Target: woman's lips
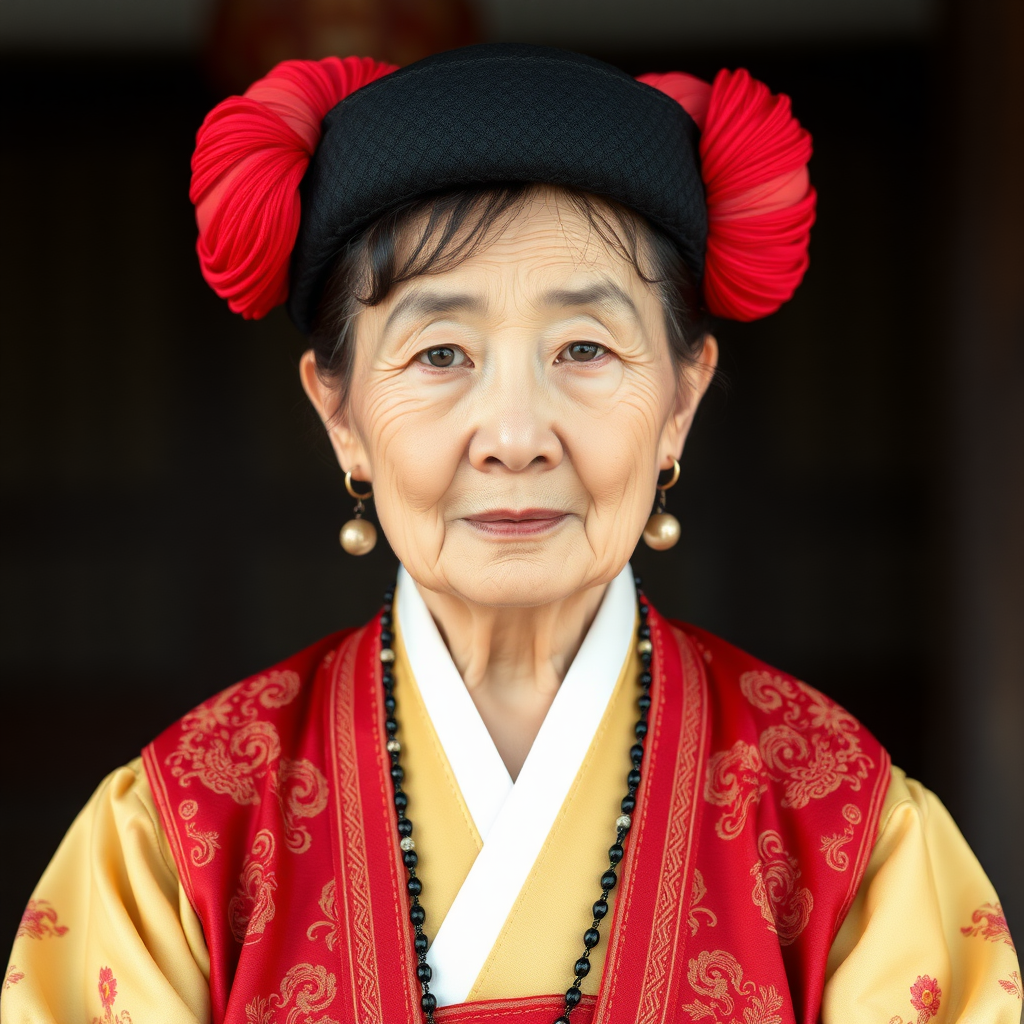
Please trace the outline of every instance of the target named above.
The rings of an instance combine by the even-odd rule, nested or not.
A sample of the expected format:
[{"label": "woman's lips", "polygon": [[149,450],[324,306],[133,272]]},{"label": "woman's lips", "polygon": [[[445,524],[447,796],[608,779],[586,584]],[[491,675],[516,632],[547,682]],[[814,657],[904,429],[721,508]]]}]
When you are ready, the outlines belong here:
[{"label": "woman's lips", "polygon": [[497,509],[464,517],[465,521],[482,532],[493,536],[512,538],[534,536],[554,529],[568,518],[568,513],[554,509],[540,509],[534,508],[521,510]]}]

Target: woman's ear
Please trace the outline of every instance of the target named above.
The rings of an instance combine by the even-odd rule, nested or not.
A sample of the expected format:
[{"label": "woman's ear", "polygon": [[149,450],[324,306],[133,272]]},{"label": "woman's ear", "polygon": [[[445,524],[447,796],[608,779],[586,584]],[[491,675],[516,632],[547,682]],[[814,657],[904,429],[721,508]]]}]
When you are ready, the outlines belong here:
[{"label": "woman's ear", "polygon": [[714,376],[717,367],[719,352],[717,341],[713,335],[706,334],[702,349],[695,362],[680,369],[677,382],[675,405],[663,432],[661,462],[668,462],[671,467],[671,458],[680,458],[696,411]]},{"label": "woman's ear", "polygon": [[338,392],[322,380],[317,370],[314,350],[307,350],[301,358],[299,370],[302,386],[324,425],[340,466],[345,471],[351,472],[354,480],[372,481],[364,446],[355,431],[351,428],[347,408],[338,405]]}]

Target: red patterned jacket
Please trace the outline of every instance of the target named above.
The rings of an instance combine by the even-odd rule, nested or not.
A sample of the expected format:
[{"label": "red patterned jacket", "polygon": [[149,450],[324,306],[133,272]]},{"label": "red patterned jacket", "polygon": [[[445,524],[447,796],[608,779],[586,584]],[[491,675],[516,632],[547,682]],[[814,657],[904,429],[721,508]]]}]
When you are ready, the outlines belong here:
[{"label": "red patterned jacket", "polygon": [[[815,690],[697,628],[668,622],[651,610],[654,681],[643,778],[627,850],[599,995],[585,998],[573,1015],[574,1024],[648,1024],[705,1020],[741,1024],[812,1024],[818,1017],[828,952],[860,883],[873,843],[891,767],[885,750],[853,717]],[[211,957],[211,998],[214,1024],[396,1024],[422,1020],[384,737],[377,620],[357,630],[336,635],[202,703],[145,749],[144,763],[184,886],[203,926]],[[438,1024],[550,1023],[561,1012],[562,996],[544,995],[525,1000],[466,1003],[437,1011]]]}]

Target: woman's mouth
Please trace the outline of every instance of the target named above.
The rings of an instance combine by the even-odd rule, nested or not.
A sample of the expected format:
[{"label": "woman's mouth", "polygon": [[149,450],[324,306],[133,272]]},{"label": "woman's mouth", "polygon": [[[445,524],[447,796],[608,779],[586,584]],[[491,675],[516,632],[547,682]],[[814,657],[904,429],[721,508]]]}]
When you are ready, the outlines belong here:
[{"label": "woman's mouth", "polygon": [[481,532],[491,536],[509,539],[532,537],[554,530],[569,517],[568,513],[555,509],[531,508],[522,510],[496,509],[464,517],[465,521]]}]

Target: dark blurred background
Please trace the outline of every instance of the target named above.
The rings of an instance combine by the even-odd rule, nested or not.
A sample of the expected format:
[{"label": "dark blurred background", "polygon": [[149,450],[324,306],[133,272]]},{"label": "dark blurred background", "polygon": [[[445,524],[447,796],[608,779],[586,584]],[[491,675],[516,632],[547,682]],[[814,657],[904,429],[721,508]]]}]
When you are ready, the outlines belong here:
[{"label": "dark blurred background", "polygon": [[725,381],[701,409],[669,507],[683,520],[684,541],[667,555],[638,550],[635,561],[661,611],[696,622],[827,691],[868,724],[902,766],[945,800],[1000,892],[1012,926],[1024,931],[1024,4],[1016,0],[467,0],[6,0],[0,7],[0,93],[6,97],[0,145],[0,499],[3,513],[0,624],[3,863],[0,936],[11,936],[34,883],[67,827],[98,781],[199,700],[339,627],[369,618],[396,564],[386,548],[358,562],[340,551],[336,532],[351,510],[336,464],[299,387],[296,366],[303,342],[280,309],[256,324],[233,316],[200,280],[188,186],[193,135],[207,109],[287,57],[361,53],[401,62],[472,40],[548,42],[588,52],[635,72],[682,69],[710,78],[720,66],[743,66],[791,99],[816,144],[810,172],[821,196],[810,270],[797,298],[763,323],[720,326]]}]

